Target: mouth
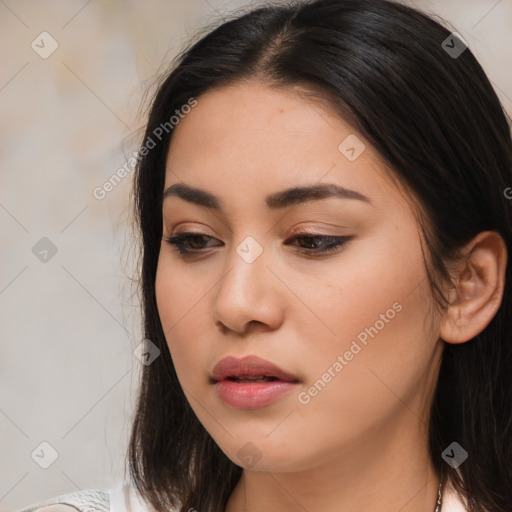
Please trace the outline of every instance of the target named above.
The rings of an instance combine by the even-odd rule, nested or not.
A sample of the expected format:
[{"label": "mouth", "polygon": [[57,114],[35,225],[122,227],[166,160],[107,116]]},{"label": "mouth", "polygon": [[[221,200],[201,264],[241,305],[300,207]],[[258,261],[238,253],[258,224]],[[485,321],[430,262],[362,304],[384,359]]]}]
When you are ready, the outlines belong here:
[{"label": "mouth", "polygon": [[210,382],[214,384],[218,398],[226,405],[235,409],[259,409],[269,406],[283,397],[291,394],[296,385],[300,380],[292,374],[282,369],[275,364],[255,356],[249,356],[239,359],[230,356],[223,359],[215,366]]},{"label": "mouth", "polygon": [[299,379],[295,376],[272,363],[256,356],[247,356],[241,359],[230,356],[221,360],[214,368],[210,380],[211,384],[225,380],[241,384],[246,383],[265,383],[279,381],[293,383],[298,383]]},{"label": "mouth", "polygon": [[226,379],[233,382],[242,383],[248,383],[269,382],[279,381],[282,380],[275,377],[269,376],[250,376],[245,375],[238,377],[231,376]]}]

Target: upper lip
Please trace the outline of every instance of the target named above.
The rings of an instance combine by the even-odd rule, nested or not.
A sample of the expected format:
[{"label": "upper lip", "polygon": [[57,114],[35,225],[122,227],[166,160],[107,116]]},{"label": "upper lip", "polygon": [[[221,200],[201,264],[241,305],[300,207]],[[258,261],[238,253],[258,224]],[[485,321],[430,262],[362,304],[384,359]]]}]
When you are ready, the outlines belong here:
[{"label": "upper lip", "polygon": [[230,356],[224,358],[215,365],[212,374],[213,381],[220,381],[230,377],[234,377],[239,378],[243,376],[262,376],[273,377],[284,381],[299,382],[295,376],[283,370],[274,364],[256,356],[246,356],[240,359]]}]

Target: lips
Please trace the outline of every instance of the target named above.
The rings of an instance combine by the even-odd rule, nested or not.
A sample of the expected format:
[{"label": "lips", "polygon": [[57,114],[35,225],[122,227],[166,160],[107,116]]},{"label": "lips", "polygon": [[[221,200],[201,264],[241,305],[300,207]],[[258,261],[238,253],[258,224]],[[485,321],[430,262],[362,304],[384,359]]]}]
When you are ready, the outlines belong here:
[{"label": "lips", "polygon": [[287,382],[299,382],[297,377],[287,372],[270,362],[255,356],[247,356],[240,359],[230,356],[221,360],[214,368],[212,374],[212,380],[215,382],[226,380],[233,380],[239,382],[259,382],[256,379],[266,377],[261,382],[277,380]]}]

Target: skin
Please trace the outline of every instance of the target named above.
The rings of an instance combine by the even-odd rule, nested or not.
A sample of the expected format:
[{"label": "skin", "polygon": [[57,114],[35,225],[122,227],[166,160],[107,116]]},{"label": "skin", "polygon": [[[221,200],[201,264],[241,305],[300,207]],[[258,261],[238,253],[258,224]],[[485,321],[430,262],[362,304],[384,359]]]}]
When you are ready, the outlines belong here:
[{"label": "skin", "polygon": [[[498,234],[483,233],[468,246],[469,263],[453,263],[454,270],[460,273],[459,301],[452,290],[454,303],[444,315],[433,314],[417,222],[404,192],[392,184],[380,156],[352,127],[329,110],[296,94],[293,90],[271,89],[256,80],[208,91],[198,99],[198,105],[175,127],[167,161],[165,187],[182,182],[217,194],[225,204],[225,212],[213,211],[171,195],[163,204],[163,235],[156,279],[156,297],[161,321],[180,383],[197,417],[226,455],[245,470],[227,503],[226,512],[286,511],[293,510],[409,512],[434,510],[439,482],[427,453],[426,419],[442,355],[443,342],[464,342],[485,328],[498,309],[503,289],[507,250]],[[250,410],[233,408],[221,402],[209,378],[216,363],[229,354],[239,358],[250,353],[271,361],[301,380],[294,391],[266,407]],[[304,202],[282,210],[270,211],[263,202],[266,195],[291,187],[330,182],[369,196],[371,204],[353,199],[329,198]],[[397,302],[403,307],[345,366],[308,404],[299,403],[297,393],[308,390],[350,347],[358,334],[376,323]],[[345,246],[332,254],[314,256],[305,239],[292,241],[298,227],[315,235],[352,236]],[[190,243],[203,253],[186,260],[165,238],[188,230],[214,238]],[[349,134],[356,134],[367,146],[357,159],[351,162],[337,148]],[[264,250],[254,262],[248,264],[235,250],[247,236],[252,236]],[[248,442],[261,457],[254,465],[240,459],[237,453],[249,453]],[[480,271],[472,271],[471,257]]]}]

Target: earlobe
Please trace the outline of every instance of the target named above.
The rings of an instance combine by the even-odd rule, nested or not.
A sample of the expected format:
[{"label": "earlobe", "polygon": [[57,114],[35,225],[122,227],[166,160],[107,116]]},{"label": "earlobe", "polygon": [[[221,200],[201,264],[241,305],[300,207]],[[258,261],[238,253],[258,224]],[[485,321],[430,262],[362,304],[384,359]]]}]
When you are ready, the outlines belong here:
[{"label": "earlobe", "polygon": [[456,268],[457,277],[455,287],[450,290],[449,297],[450,304],[444,314],[440,328],[439,337],[449,343],[462,343],[470,340],[483,331],[492,320],[500,307],[504,291],[507,260],[507,250],[503,238],[495,231],[485,231],[480,233],[467,244],[464,250],[464,260],[457,263]]}]

